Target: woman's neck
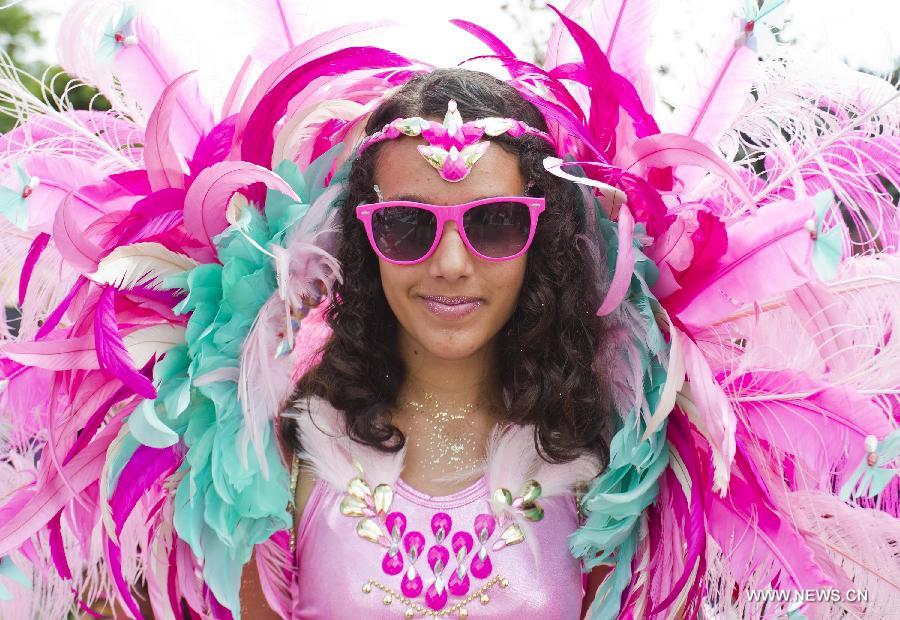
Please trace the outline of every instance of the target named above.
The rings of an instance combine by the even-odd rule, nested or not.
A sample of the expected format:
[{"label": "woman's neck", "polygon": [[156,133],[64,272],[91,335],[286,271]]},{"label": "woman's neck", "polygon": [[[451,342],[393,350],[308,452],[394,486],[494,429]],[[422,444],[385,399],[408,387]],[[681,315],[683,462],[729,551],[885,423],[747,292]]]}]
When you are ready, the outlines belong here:
[{"label": "woman's neck", "polygon": [[398,344],[408,372],[391,414],[391,421],[406,437],[406,454],[403,475],[404,480],[423,492],[439,495],[457,490],[460,482],[440,482],[442,476],[476,472],[485,454],[486,441],[495,425],[506,417],[498,381],[493,347],[462,360],[446,360],[430,354],[415,343],[407,341]]}]

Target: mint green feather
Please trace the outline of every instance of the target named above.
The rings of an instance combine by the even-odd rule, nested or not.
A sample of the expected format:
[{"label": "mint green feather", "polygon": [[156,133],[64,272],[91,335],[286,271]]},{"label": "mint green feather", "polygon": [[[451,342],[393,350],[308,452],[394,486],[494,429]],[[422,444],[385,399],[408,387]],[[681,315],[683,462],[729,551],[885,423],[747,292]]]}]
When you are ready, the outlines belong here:
[{"label": "mint green feather", "polygon": [[[656,407],[666,380],[665,359],[668,354],[668,346],[654,316],[662,311],[660,305],[649,290],[658,276],[657,266],[640,251],[639,243],[634,239],[635,264],[628,293],[622,303],[632,305],[643,321],[641,328],[633,337],[631,345],[639,354],[643,384],[644,401],[640,410],[633,407],[625,412],[610,445],[610,462],[608,467],[593,483],[581,501],[582,511],[588,515],[585,524],[569,537],[569,547],[574,556],[582,560],[586,571],[600,564],[613,564],[613,572],[601,583],[589,613],[591,619],[607,619],[616,617],[620,611],[622,594],[632,579],[631,565],[638,542],[638,533],[641,514],[658,496],[658,480],[668,464],[669,453],[665,436],[666,422],[644,441],[640,441],[646,427],[644,422]],[[608,271],[613,272],[617,251],[616,225],[604,217],[601,209],[596,208],[598,230],[608,249],[606,258]],[[639,224],[634,232],[637,238],[643,233]]]}]

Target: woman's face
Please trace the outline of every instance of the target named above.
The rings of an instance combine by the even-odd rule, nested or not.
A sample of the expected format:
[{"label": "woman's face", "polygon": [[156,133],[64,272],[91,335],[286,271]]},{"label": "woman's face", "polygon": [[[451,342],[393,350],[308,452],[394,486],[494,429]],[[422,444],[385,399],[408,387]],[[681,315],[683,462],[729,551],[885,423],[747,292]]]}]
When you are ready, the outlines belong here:
[{"label": "woman's face", "polygon": [[[492,341],[514,311],[525,274],[527,254],[507,261],[486,261],[471,254],[458,233],[454,222],[447,222],[439,245],[428,259],[416,265],[395,265],[379,259],[380,271],[385,296],[399,323],[401,338],[441,359],[458,360],[472,355]],[[517,158],[496,144],[490,146],[465,179],[455,183],[444,181],[415,148],[424,141],[412,138],[402,138],[385,143],[378,156],[375,169],[375,180],[385,201],[401,199],[438,205],[453,205],[496,196],[522,196],[525,189]],[[454,306],[441,302],[458,302],[447,298],[471,298],[472,302]]]}]

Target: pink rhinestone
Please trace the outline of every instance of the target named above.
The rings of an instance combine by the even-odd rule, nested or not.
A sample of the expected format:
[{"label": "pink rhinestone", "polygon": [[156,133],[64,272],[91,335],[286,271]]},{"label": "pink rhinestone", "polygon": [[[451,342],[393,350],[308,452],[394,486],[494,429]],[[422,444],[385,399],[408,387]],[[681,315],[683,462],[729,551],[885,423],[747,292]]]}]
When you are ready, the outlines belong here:
[{"label": "pink rhinestone", "polygon": [[460,578],[457,571],[453,571],[448,581],[448,591],[455,596],[462,596],[466,595],[470,587],[470,582],[469,575],[465,572],[462,578]]},{"label": "pink rhinestone", "polygon": [[385,555],[382,562],[382,567],[384,572],[389,575],[395,575],[401,572],[403,569],[404,564],[402,554],[398,551],[392,555],[389,551]]},{"label": "pink rhinestone", "polygon": [[385,524],[389,535],[393,535],[395,528],[398,529],[400,536],[402,536],[406,529],[407,519],[403,513],[399,512],[390,512],[385,519]]},{"label": "pink rhinestone", "polygon": [[438,543],[442,543],[445,537],[448,535],[452,528],[452,520],[449,514],[441,512],[433,514],[431,521],[431,528]]},{"label": "pink rhinestone", "polygon": [[[428,561],[429,565],[436,574],[442,572],[443,568],[447,566],[449,559],[449,553],[446,547],[440,546],[432,546],[428,552]],[[435,567],[440,563],[439,568]]]},{"label": "pink rhinestone", "polygon": [[439,593],[433,583],[429,588],[425,595],[426,603],[431,610],[441,610],[446,604],[448,596],[448,592],[446,588],[442,588]]},{"label": "pink rhinestone", "polygon": [[424,547],[424,537],[420,532],[412,531],[405,535],[403,540],[404,548],[408,554],[417,557],[421,554]]},{"label": "pink rhinestone", "polygon": [[403,595],[409,598],[415,598],[421,594],[423,587],[423,583],[421,577],[417,572],[411,579],[408,572],[404,574],[401,583],[401,591]]},{"label": "pink rhinestone", "polygon": [[470,571],[473,576],[479,579],[485,579],[492,573],[492,564],[490,556],[486,555],[483,561],[477,554],[473,558],[470,565]]},{"label": "pink rhinestone", "polygon": [[496,520],[494,516],[490,514],[478,514],[475,519],[474,526],[476,537],[480,540],[484,541],[492,535],[496,525]]},{"label": "pink rhinestone", "polygon": [[459,531],[454,534],[451,547],[452,547],[454,554],[458,553],[460,549],[464,547],[467,553],[472,551],[473,545],[473,537],[467,532],[463,531]]}]

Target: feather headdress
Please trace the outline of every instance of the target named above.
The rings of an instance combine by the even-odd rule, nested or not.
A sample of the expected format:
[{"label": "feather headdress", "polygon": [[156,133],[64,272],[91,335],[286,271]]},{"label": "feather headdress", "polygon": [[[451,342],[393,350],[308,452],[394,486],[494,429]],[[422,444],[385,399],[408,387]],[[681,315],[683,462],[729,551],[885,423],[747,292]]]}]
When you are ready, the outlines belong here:
[{"label": "feather headdress", "polygon": [[[613,566],[591,605],[590,618],[835,616],[836,612],[887,618],[897,603],[896,557],[900,391],[900,265],[895,191],[900,179],[900,100],[891,84],[781,48],[761,61],[754,46],[781,0],[750,2],[713,48],[691,94],[662,128],[652,114],[652,83],[643,59],[656,0],[574,0],[558,13],[543,67],[518,59],[498,37],[470,21],[453,22],[488,47],[499,72],[545,115],[560,159],[547,159],[547,170],[582,185],[588,231],[581,239],[605,299],[597,312],[609,329],[597,358],[620,411],[609,464],[580,501],[587,520],[570,538],[571,551],[586,567]],[[167,49],[164,33],[119,0],[80,3],[66,16],[58,54],[68,72],[98,87],[113,105],[112,112],[82,111],[32,95],[7,57],[0,57],[0,102],[20,120],[0,141],[0,293],[21,315],[16,331],[0,322],[0,615],[66,612],[111,598],[136,619],[143,614],[129,584],[143,580],[154,616],[238,617],[240,575],[254,548],[269,603],[284,616],[288,613],[288,476],[272,423],[298,375],[310,367],[328,333],[320,318],[343,267],[336,262],[334,216],[364,117],[387,93],[430,66],[364,43],[373,24],[356,24],[312,35],[306,3],[290,0],[259,1],[259,43],[233,80],[222,107],[212,105],[190,63]],[[751,599],[751,592],[867,589],[872,599],[864,605]]]}]

